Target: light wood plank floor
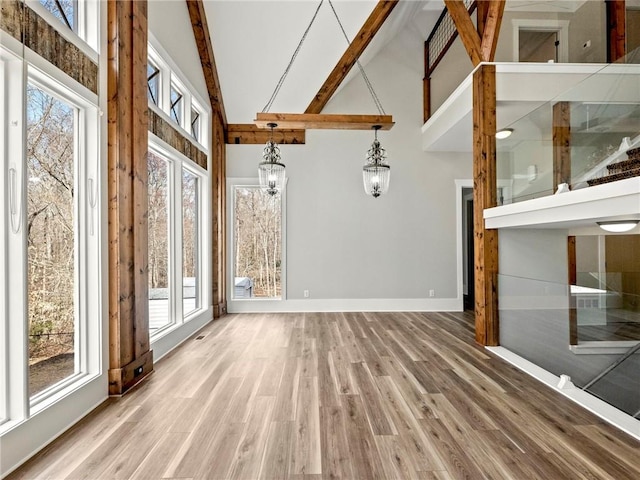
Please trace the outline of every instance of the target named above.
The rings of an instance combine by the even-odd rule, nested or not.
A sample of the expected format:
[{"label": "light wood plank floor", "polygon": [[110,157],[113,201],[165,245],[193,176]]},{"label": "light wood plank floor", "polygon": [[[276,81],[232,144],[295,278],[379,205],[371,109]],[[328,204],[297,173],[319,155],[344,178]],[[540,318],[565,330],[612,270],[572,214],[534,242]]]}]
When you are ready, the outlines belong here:
[{"label": "light wood plank floor", "polygon": [[429,313],[310,313],[290,314],[231,315],[215,322],[157,364],[155,373],[133,392],[120,399],[111,399],[13,474],[10,479],[280,479],[546,479],[640,479],[640,444],[474,344],[471,317],[467,314]]}]

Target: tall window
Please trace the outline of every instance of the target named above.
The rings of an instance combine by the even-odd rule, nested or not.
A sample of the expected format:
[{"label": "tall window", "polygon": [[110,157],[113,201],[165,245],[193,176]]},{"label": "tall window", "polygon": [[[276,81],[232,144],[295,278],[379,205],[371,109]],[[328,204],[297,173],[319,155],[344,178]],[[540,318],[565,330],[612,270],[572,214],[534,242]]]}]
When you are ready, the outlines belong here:
[{"label": "tall window", "polygon": [[159,335],[184,321],[203,308],[202,295],[203,289],[202,274],[205,257],[203,252],[204,238],[203,222],[206,172],[181,155],[166,146],[160,146],[151,138],[148,159],[149,186],[148,191],[148,238],[150,331],[152,336]]},{"label": "tall window", "polygon": [[76,348],[75,289],[76,270],[75,265],[75,150],[76,112],[74,108],[62,101],[55,98],[32,84],[27,85],[27,222],[26,226],[28,263],[29,375],[29,391],[32,396],[63,379],[77,372],[75,357]]},{"label": "tall window", "polygon": [[170,240],[169,172],[170,164],[166,159],[150,150],[148,154],[148,251],[149,279],[149,325],[151,334],[171,323],[169,250]]},{"label": "tall window", "polygon": [[234,232],[233,251],[234,257],[234,299],[257,298],[280,298],[282,293],[282,195],[271,196],[258,186],[235,186],[233,203]]},{"label": "tall window", "polygon": [[183,209],[182,218],[182,229],[183,251],[182,261],[183,267],[183,314],[186,316],[195,310],[200,306],[199,297],[199,243],[198,182],[198,177],[193,173],[188,170],[183,168],[182,179],[182,205]]}]

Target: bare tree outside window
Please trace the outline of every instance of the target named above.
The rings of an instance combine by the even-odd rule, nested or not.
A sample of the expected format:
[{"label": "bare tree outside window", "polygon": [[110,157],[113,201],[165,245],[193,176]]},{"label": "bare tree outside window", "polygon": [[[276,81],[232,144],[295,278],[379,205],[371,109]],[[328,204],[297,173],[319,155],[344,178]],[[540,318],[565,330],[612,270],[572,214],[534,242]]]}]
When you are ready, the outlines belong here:
[{"label": "bare tree outside window", "polygon": [[198,190],[199,186],[198,179],[196,175],[185,169],[182,170],[182,194],[183,210],[182,219],[183,223],[182,227],[183,235],[183,312],[185,316],[197,309],[200,305],[199,297],[198,293],[199,289],[199,261],[198,254],[199,244],[198,240],[199,236]]},{"label": "bare tree outside window", "polygon": [[75,373],[75,359],[76,351],[75,338],[76,322],[74,308],[75,301],[74,194],[75,183],[74,136],[76,118],[75,109],[29,83],[27,90],[27,221],[28,277],[29,361],[29,391],[32,396]]},{"label": "bare tree outside window", "polygon": [[[257,186],[235,187],[234,204],[234,266],[235,284],[241,286],[244,290],[251,289],[250,293],[241,296],[275,298],[282,296],[281,279],[282,247],[282,220],[281,195],[270,196],[264,189]],[[240,298],[239,291],[235,289],[234,297]]]},{"label": "bare tree outside window", "polygon": [[170,316],[169,263],[169,229],[170,225],[169,218],[169,194],[168,190],[169,174],[169,164],[167,160],[150,151],[148,155],[148,253],[149,275],[149,325],[151,333],[163,327],[172,322]]},{"label": "bare tree outside window", "polygon": [[67,27],[74,31],[76,28],[76,22],[77,0],[40,0],[41,4],[56,17],[62,21]]}]

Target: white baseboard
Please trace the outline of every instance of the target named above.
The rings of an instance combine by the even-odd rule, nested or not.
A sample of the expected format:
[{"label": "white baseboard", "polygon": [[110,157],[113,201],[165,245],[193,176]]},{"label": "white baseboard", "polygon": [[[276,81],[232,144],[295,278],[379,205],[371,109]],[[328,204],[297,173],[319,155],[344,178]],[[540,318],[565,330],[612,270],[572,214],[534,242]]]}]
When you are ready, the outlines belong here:
[{"label": "white baseboard", "polygon": [[640,420],[638,420],[592,395],[578,388],[559,388],[558,385],[561,379],[557,376],[503,347],[484,347],[489,351],[545,384],[619,429],[640,440]]},{"label": "white baseboard", "polygon": [[259,313],[272,312],[276,313],[295,312],[356,312],[360,311],[367,312],[398,312],[463,311],[463,298],[422,298],[420,299],[291,299],[287,300],[265,299],[237,300],[229,300],[227,304],[227,312],[232,313]]}]

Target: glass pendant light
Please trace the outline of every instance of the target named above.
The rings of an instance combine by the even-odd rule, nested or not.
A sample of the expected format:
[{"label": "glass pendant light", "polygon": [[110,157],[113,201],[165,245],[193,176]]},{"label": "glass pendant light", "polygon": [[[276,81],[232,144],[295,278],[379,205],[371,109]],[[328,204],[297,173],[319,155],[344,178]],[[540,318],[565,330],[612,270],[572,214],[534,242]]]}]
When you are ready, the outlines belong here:
[{"label": "glass pendant light", "polygon": [[390,167],[386,162],[386,154],[385,149],[381,147],[377,137],[377,133],[381,126],[376,124],[373,128],[375,132],[375,139],[367,153],[367,161],[363,168],[363,180],[365,192],[376,198],[383,194],[387,193],[389,187],[390,175]]},{"label": "glass pendant light", "polygon": [[273,123],[267,124],[271,130],[271,135],[264,148],[263,153],[263,160],[259,165],[258,169],[260,186],[266,189],[267,193],[272,196],[281,191],[284,185],[285,175],[285,165],[281,161],[280,150],[277,144],[273,140],[273,131],[277,124]]}]

